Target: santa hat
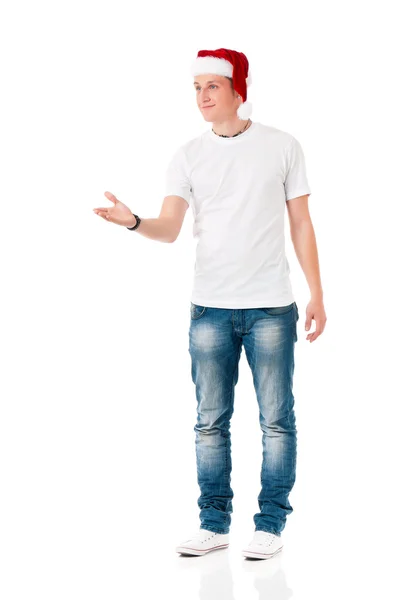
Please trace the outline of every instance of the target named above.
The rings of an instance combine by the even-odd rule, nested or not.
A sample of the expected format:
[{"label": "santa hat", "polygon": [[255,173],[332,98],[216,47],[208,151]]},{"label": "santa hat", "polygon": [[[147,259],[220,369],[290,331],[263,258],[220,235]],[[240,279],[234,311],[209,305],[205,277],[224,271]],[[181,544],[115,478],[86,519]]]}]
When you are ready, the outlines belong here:
[{"label": "santa hat", "polygon": [[238,117],[242,120],[248,119],[252,112],[252,104],[247,101],[247,88],[252,82],[251,74],[247,57],[242,52],[221,48],[216,50],[202,50],[198,51],[197,57],[191,66],[191,75],[194,76],[210,73],[232,78],[234,90],[238,92],[243,101],[238,108],[237,113]]}]

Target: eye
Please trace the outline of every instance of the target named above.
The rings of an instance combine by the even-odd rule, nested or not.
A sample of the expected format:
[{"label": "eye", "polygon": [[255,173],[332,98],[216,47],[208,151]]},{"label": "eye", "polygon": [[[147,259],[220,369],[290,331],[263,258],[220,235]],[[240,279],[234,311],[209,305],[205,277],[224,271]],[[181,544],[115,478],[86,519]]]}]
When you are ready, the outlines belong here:
[{"label": "eye", "polygon": [[[217,88],[218,86],[214,84],[212,84],[208,87],[213,87]],[[195,90],[198,91],[200,90],[200,87],[196,87]]]}]

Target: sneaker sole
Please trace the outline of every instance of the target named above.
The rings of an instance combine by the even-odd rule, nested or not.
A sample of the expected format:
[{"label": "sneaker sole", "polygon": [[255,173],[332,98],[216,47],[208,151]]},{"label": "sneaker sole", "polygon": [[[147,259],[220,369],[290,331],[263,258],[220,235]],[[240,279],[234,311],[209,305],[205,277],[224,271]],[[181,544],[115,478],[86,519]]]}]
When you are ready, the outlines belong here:
[{"label": "sneaker sole", "polygon": [[268,559],[274,556],[282,550],[283,546],[280,547],[280,548],[273,553],[269,554],[262,553],[258,553],[247,550],[243,550],[241,554],[245,557],[251,558]]},{"label": "sneaker sole", "polygon": [[176,548],[176,552],[183,554],[199,556],[215,550],[224,549],[229,547],[229,543],[228,543],[211,548],[202,550],[198,549],[193,549],[180,546]]}]

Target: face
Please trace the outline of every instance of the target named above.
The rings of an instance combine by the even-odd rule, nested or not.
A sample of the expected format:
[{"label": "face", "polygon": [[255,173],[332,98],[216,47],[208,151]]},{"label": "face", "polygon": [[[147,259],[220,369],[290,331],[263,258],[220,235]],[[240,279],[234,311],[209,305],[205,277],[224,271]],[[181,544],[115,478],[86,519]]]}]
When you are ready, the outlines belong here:
[{"label": "face", "polygon": [[227,77],[211,74],[203,74],[194,77],[194,85],[198,107],[206,121],[213,122],[222,121],[235,116],[240,103],[237,92],[232,87],[232,83]]}]

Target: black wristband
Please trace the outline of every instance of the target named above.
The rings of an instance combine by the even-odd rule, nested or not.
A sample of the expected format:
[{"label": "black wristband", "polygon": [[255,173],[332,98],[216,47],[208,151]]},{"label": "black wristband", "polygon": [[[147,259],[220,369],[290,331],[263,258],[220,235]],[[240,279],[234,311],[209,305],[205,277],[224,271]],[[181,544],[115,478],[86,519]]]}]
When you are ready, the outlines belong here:
[{"label": "black wristband", "polygon": [[132,230],[133,230],[137,229],[141,221],[140,217],[137,215],[133,213],[133,215],[136,219],[136,224],[132,227],[127,227],[127,229]]}]

